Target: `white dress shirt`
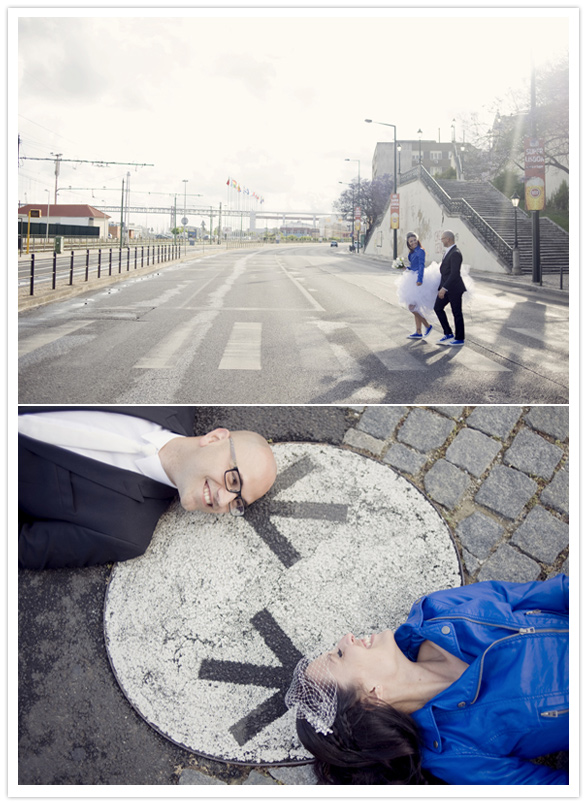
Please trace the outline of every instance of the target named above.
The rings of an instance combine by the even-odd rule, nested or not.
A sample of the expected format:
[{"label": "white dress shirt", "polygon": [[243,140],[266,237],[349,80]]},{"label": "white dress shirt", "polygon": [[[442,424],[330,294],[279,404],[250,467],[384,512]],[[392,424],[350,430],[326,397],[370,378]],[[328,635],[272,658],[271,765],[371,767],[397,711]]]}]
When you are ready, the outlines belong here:
[{"label": "white dress shirt", "polygon": [[[110,465],[142,474],[161,483],[177,488],[165,473],[157,452],[173,438],[187,438],[148,420],[129,415],[103,411],[81,410],[62,410],[18,415],[19,433],[63,448],[84,456]],[[82,446],[75,443],[79,435]]]}]

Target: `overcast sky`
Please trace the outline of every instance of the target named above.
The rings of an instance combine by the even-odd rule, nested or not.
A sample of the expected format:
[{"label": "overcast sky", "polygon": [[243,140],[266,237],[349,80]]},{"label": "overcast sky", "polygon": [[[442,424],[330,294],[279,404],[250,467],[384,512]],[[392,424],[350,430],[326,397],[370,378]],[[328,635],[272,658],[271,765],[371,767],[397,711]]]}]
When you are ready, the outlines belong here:
[{"label": "overcast sky", "polygon": [[[107,9],[105,16],[84,16],[84,9],[18,9],[18,69],[11,74],[18,83],[18,108],[9,113],[21,139],[20,157],[50,157],[52,151],[68,159],[153,163],[155,167],[97,166],[62,162],[59,187],[109,188],[103,191],[60,191],[58,201],[120,204],[121,179],[130,171],[131,203],[138,205],[169,205],[175,192],[182,207],[186,178],[188,204],[236,204],[237,195],[225,186],[229,177],[265,199],[259,209],[329,211],[343,186],[357,175],[359,159],[362,178],[371,178],[371,162],[376,142],[393,140],[393,129],[363,122],[365,118],[397,124],[398,139],[417,139],[420,128],[424,139],[451,140],[451,120],[457,118],[457,139],[463,139],[463,122],[474,111],[490,122],[497,98],[502,112],[508,112],[508,95],[529,81],[531,46],[537,68],[568,52],[569,10],[507,9],[238,9],[178,10],[174,17],[168,9]],[[54,186],[54,162],[23,160],[19,168],[18,201],[45,203]]]}]

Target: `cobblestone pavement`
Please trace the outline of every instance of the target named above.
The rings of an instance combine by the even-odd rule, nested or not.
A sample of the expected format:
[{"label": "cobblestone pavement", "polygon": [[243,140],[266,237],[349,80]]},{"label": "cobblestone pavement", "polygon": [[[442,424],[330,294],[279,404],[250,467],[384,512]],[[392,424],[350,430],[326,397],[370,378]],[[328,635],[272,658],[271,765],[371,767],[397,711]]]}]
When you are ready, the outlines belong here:
[{"label": "cobblestone pavement", "polygon": [[[389,465],[413,483],[435,504],[451,528],[462,561],[465,583],[494,579],[517,582],[550,578],[560,572],[569,574],[569,423],[567,406],[357,406],[352,408],[355,420],[344,436],[343,445]],[[316,785],[311,765],[252,770],[236,782],[245,785]],[[224,785],[229,783],[214,774],[212,767],[205,765],[178,770],[180,785]]]}]

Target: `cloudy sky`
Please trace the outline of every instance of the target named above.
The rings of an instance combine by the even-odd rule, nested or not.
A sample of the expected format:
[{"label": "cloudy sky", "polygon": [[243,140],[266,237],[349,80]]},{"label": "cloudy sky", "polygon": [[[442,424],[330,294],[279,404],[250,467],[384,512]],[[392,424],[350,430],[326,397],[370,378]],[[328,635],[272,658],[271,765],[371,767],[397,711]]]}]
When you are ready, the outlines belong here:
[{"label": "cloudy sky", "polygon": [[[462,140],[464,122],[473,111],[491,122],[497,98],[502,112],[507,112],[510,93],[529,82],[531,47],[537,68],[567,52],[569,44],[569,10],[519,9],[277,9],[107,9],[104,16],[96,16],[96,9],[16,9],[11,23],[18,34],[18,56],[11,71],[19,106],[9,110],[10,121],[20,136],[20,157],[51,157],[51,152],[63,155],[59,187],[97,188],[59,192],[59,201],[119,204],[122,180],[130,170],[131,203],[138,205],[169,205],[174,193],[182,207],[186,178],[188,204],[236,204],[238,196],[225,186],[229,177],[265,199],[261,209],[329,212],[344,183],[356,178],[359,159],[362,178],[370,178],[375,143],[393,139],[393,129],[363,122],[365,118],[397,124],[398,139],[416,139],[419,128],[424,139],[451,140],[451,120],[457,118],[457,138]],[[54,162],[21,160],[18,176],[19,202],[45,202],[54,185]],[[66,163],[68,160],[153,163],[154,167]]]}]

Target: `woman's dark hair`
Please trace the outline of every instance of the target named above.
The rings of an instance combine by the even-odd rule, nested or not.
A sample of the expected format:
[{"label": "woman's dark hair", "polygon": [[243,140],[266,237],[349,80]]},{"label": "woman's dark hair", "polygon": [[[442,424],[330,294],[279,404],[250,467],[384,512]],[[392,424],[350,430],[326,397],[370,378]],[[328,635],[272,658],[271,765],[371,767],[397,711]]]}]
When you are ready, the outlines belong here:
[{"label": "woman's dark hair", "polygon": [[424,785],[441,782],[432,776],[428,776],[421,767],[420,745],[417,725],[411,716],[375,699],[360,700],[355,690],[338,690],[337,716],[332,726],[332,733],[325,735],[319,733],[304,719],[297,719],[297,731],[302,744],[316,758],[315,771],[320,784],[389,785]]},{"label": "woman's dark hair", "polygon": [[415,237],[417,241],[417,246],[421,248],[421,243],[420,243],[418,234],[413,232],[408,232],[406,236],[406,246],[407,244],[409,250],[412,251],[408,243],[408,241],[411,237]]}]

